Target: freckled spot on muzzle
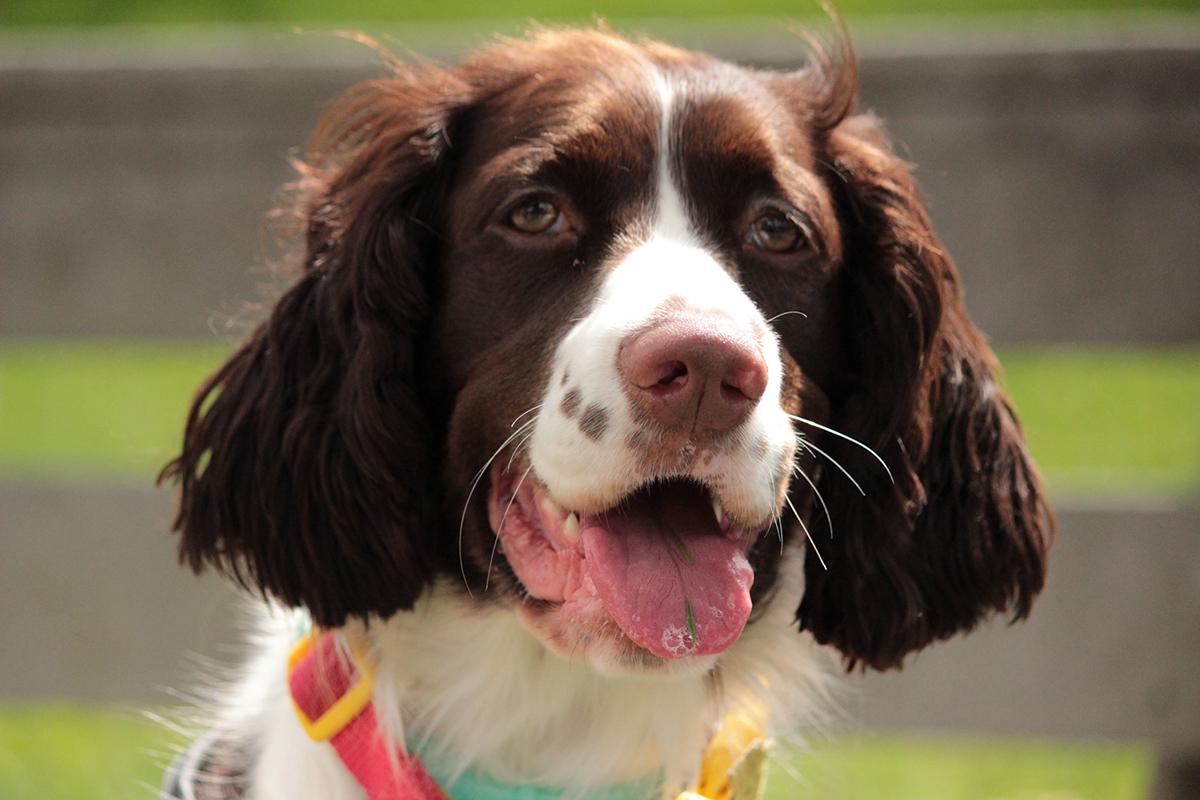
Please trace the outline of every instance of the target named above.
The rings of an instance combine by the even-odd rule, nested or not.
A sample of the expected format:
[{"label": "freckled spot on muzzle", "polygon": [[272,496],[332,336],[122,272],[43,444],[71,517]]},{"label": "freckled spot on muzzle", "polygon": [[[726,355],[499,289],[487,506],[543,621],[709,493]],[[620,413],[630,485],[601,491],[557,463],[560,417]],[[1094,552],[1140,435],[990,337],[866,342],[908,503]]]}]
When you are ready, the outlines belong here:
[{"label": "freckled spot on muzzle", "polygon": [[591,404],[584,412],[579,422],[579,428],[586,437],[594,442],[602,438],[609,425],[609,411],[597,404]]},{"label": "freckled spot on muzzle", "polygon": [[564,396],[559,406],[560,412],[568,419],[573,418],[578,412],[583,399],[578,389],[570,389]]}]

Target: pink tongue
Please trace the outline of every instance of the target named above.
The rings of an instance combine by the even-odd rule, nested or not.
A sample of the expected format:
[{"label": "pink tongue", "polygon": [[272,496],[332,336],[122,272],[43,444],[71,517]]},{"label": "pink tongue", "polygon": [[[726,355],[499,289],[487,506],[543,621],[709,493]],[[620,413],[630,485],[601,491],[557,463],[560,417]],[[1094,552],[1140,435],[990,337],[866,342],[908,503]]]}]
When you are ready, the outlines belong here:
[{"label": "pink tongue", "polygon": [[683,483],[670,483],[639,492],[615,510],[581,519],[584,552],[593,583],[610,614],[630,639],[661,657],[720,653],[736,640],[745,626],[751,607],[749,591],[754,575],[740,544],[722,533],[707,498],[701,488]]}]

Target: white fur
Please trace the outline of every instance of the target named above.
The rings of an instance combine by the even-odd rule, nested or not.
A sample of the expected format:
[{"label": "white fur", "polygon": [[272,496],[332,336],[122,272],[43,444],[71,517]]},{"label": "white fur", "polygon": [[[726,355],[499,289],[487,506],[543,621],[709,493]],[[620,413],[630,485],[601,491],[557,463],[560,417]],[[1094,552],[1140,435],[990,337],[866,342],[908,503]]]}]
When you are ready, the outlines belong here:
[{"label": "white fur", "polygon": [[[589,312],[570,329],[557,348],[543,402],[537,415],[529,450],[533,472],[559,504],[580,511],[602,511],[649,479],[676,476],[662,473],[657,465],[643,463],[621,435],[607,435],[595,442],[584,434],[573,415],[569,419],[560,406],[569,391],[579,392],[584,408],[597,404],[610,415],[610,430],[624,432],[634,429],[633,413],[618,372],[617,357],[622,340],[645,324],[668,299],[682,302],[692,314],[713,314],[736,325],[760,345],[768,373],[767,391],[738,433],[738,443],[697,461],[685,474],[715,486],[727,511],[739,512],[742,519],[762,519],[775,511],[781,479],[790,468],[796,440],[793,428],[779,402],[782,380],[779,340],[757,308],[710,250],[700,244],[670,164],[669,137],[674,95],[667,78],[656,71],[652,74],[660,106],[657,190],[651,235],[610,269]],[[751,444],[765,444],[767,455],[751,455]]]},{"label": "white fur", "polygon": [[[776,735],[790,735],[793,724],[814,722],[812,715],[826,704],[828,655],[805,635],[796,635],[790,618],[799,600],[800,551],[791,551],[774,602],[719,659],[712,675],[635,677],[602,675],[587,663],[556,657],[522,627],[506,604],[482,605],[447,583],[432,589],[413,610],[353,631],[367,633],[378,672],[375,702],[378,715],[393,737],[448,758],[459,772],[474,767],[502,781],[556,786],[577,794],[662,771],[665,797],[671,797],[694,780],[703,748],[718,721],[732,709],[770,709]],[[329,745],[310,742],[297,721],[286,687],[286,655],[300,635],[302,615],[271,608],[261,615],[258,653],[224,702],[220,728],[239,732],[262,747],[251,779],[252,800],[360,800],[364,795]]]},{"label": "white fur", "polygon": [[657,191],[655,207],[655,235],[689,245],[694,245],[698,242],[682,196],[677,188],[670,162],[672,152],[670,138],[671,128],[674,116],[675,91],[669,77],[655,68],[651,74],[655,91],[659,102],[660,120],[658,129],[656,169],[657,179]]}]

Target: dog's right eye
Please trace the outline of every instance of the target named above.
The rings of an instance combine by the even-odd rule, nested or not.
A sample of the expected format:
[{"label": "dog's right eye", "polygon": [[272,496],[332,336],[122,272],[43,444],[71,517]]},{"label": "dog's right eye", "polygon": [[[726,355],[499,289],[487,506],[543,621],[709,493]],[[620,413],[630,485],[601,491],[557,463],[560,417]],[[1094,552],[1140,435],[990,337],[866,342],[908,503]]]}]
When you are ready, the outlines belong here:
[{"label": "dog's right eye", "polygon": [[779,212],[771,212],[764,215],[754,222],[749,231],[749,239],[753,244],[761,249],[780,254],[788,253],[803,247],[806,241],[804,234],[798,225]]},{"label": "dog's right eye", "polygon": [[524,201],[509,214],[509,222],[516,230],[529,234],[539,234],[549,231],[561,218],[561,212],[555,204],[543,199],[538,198]]}]

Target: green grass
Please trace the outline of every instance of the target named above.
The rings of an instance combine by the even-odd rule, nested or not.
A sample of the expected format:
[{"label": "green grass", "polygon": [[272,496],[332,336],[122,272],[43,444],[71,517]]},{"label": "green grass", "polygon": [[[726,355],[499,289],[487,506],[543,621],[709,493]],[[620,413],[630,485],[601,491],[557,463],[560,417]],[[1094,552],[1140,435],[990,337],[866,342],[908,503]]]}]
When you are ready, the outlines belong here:
[{"label": "green grass", "polygon": [[[189,400],[202,379],[229,351],[229,346],[185,341],[0,340],[0,478],[148,483],[177,449]],[[1200,489],[1200,346],[1172,348],[1008,348],[1001,351],[1006,381],[1022,419],[1029,444],[1054,493],[1077,495],[1182,496]]]},{"label": "green grass", "polygon": [[148,483],[177,449],[189,401],[200,382],[230,350],[227,346],[163,341],[0,341],[0,477],[43,479],[101,479],[118,482]]},{"label": "green grass", "polygon": [[171,751],[170,735],[137,712],[62,703],[0,705],[0,798],[11,800],[152,800]]},{"label": "green grass", "polygon": [[1000,353],[1005,369],[1007,384],[1025,428],[1028,444],[1038,461],[1053,492],[1112,496],[1177,495],[1194,492],[1200,485],[1200,348],[1141,349],[1130,347],[1096,348],[1069,347],[1035,348],[1005,348]]},{"label": "green grass", "polygon": [[[125,0],[119,3],[102,0],[8,0],[0,6],[0,25],[103,25],[123,23],[372,23],[489,18],[535,18],[545,20],[589,20],[595,15],[617,18],[759,15],[803,16],[818,13],[816,0],[691,0],[686,4],[673,0],[441,0],[437,2],[406,2],[395,0],[215,0]],[[1200,5],[1196,0],[841,0],[837,4],[842,13],[850,16],[886,13],[976,13],[1027,11],[1197,10]]]},{"label": "green grass", "polygon": [[1146,745],[1105,742],[1075,742],[1025,739],[868,734],[858,737],[836,738],[773,765],[766,800],[1136,800],[1148,799],[1155,766],[1154,750]]},{"label": "green grass", "polygon": [[[1152,747],[1137,743],[933,737],[870,734],[838,737],[815,745],[809,752],[779,751],[772,767],[766,800],[1138,800],[1147,799],[1155,762]],[[9,800],[150,800],[177,741],[175,736],[133,711],[116,711],[103,707],[69,704],[0,704],[0,797]]]}]

